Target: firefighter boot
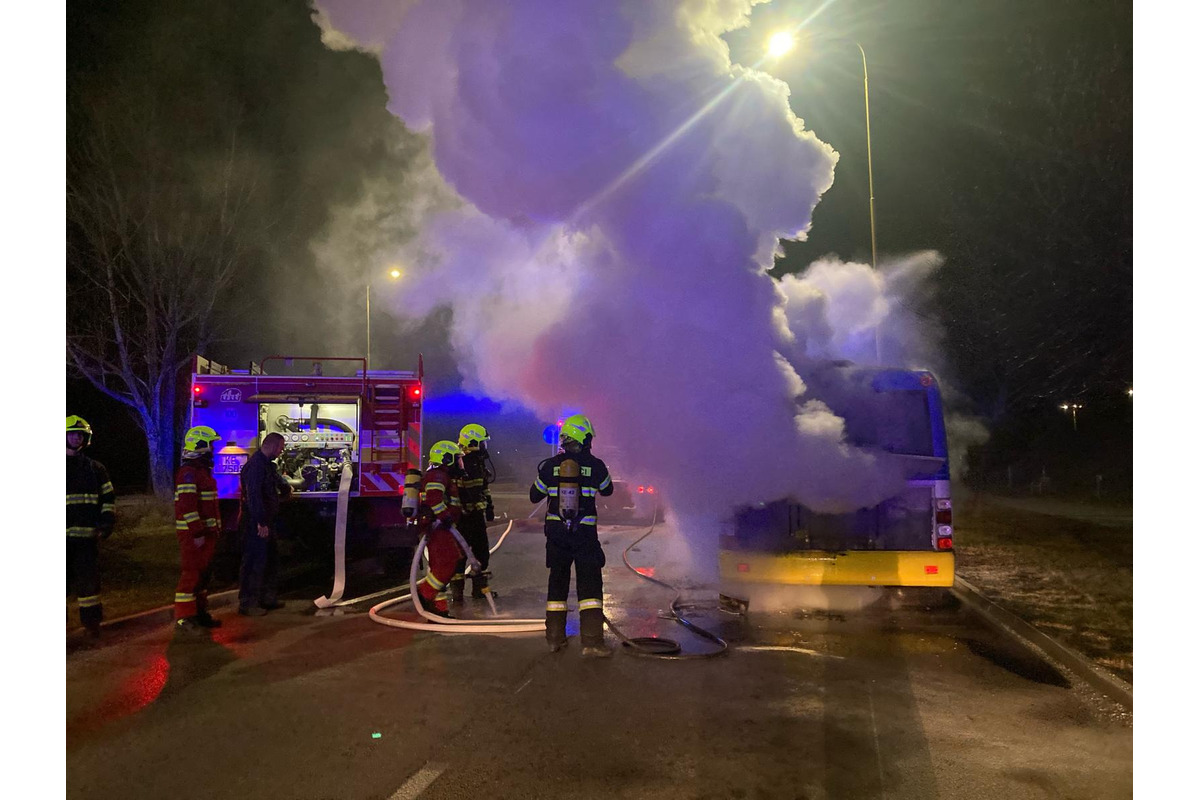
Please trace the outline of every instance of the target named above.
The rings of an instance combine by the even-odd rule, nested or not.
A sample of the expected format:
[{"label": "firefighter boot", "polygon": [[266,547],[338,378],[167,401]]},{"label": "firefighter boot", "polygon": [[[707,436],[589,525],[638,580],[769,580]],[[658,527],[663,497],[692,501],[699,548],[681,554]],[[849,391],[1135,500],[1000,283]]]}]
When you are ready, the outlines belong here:
[{"label": "firefighter boot", "polygon": [[485,572],[478,575],[472,575],[472,599],[485,599],[485,593],[490,591],[489,586],[489,574]]},{"label": "firefighter boot", "polygon": [[197,624],[205,628],[218,628],[222,626],[222,622],[216,619],[206,610],[198,613],[194,618]]},{"label": "firefighter boot", "polygon": [[582,647],[582,655],[586,657],[593,657],[604,658],[613,656],[613,652],[605,643],[603,630],[604,622],[603,611],[599,608],[586,608],[580,610],[580,636]]},{"label": "firefighter boot", "polygon": [[551,652],[558,652],[567,646],[568,640],[566,634],[567,611],[546,611],[546,638]]},{"label": "firefighter boot", "polygon": [[445,601],[431,600],[424,597],[418,591],[417,599],[424,610],[433,615],[448,619],[455,618],[449,613],[448,609],[437,607],[440,605],[445,605]]},{"label": "firefighter boot", "polygon": [[459,574],[454,576],[448,585],[449,597],[450,602],[459,603],[463,602],[465,579],[463,575]]}]

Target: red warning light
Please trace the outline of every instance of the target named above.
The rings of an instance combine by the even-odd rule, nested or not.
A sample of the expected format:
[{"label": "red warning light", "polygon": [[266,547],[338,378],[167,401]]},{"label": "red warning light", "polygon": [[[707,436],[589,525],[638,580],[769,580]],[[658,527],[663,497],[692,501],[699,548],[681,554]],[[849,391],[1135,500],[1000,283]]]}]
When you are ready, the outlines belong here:
[{"label": "red warning light", "polygon": [[654,494],[656,489],[652,486],[648,486],[646,491],[650,494]]},{"label": "red warning light", "polygon": [[638,494],[639,493],[645,493],[646,489],[647,488],[643,485],[639,485],[637,489]]},{"label": "red warning light", "polygon": [[200,394],[201,392],[201,387],[199,386],[194,386],[193,390],[195,394]]},{"label": "red warning light", "polygon": [[924,570],[926,574],[934,575],[939,573],[939,567],[936,565],[925,565]]},{"label": "red warning light", "polygon": [[414,399],[418,399],[421,395],[421,388],[419,385],[411,388],[410,391],[410,396]]}]

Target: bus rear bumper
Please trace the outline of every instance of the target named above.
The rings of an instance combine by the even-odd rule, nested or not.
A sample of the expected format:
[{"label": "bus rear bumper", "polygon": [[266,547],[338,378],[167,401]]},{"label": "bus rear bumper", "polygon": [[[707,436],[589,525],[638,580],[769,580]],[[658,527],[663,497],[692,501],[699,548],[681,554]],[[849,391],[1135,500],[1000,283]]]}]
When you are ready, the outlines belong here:
[{"label": "bus rear bumper", "polygon": [[954,584],[955,560],[953,551],[854,551],[839,553],[819,551],[803,551],[787,553],[755,553],[742,551],[722,550],[719,561],[722,593],[735,597],[739,595],[726,589],[778,586],[949,587]]}]

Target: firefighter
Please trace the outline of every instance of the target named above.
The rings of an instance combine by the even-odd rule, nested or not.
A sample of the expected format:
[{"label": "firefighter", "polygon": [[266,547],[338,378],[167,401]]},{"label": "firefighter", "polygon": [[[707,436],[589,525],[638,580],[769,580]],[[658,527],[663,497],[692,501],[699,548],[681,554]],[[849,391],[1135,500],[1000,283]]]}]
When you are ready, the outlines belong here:
[{"label": "firefighter", "polygon": [[206,425],[190,428],[185,435],[182,454],[183,462],[175,475],[175,529],[180,548],[181,572],[175,595],[174,610],[176,630],[191,633],[207,628],[221,627],[221,623],[207,612],[207,595],[213,557],[221,527],[216,479],[212,475],[214,444],[220,437],[216,431]]},{"label": "firefighter", "polygon": [[417,597],[422,607],[436,615],[449,618],[447,599],[447,585],[454,576],[459,559],[465,555],[474,570],[478,571],[479,567],[468,547],[461,547],[451,530],[461,518],[462,508],[454,471],[461,451],[456,443],[443,439],[432,446],[429,456],[429,466],[422,479],[420,508],[418,515],[419,531],[427,537],[428,567],[427,574],[418,585]]},{"label": "firefighter", "polygon": [[66,484],[67,590],[67,595],[76,594],[81,622],[91,636],[98,637],[103,614],[100,595],[99,552],[98,542],[111,536],[115,523],[115,492],[106,469],[101,463],[83,455],[83,451],[92,441],[92,427],[81,417],[73,415],[66,418],[66,441],[67,461]]},{"label": "firefighter", "polygon": [[[486,524],[496,518],[488,483],[495,477],[490,473],[486,443],[490,438],[485,428],[478,424],[469,424],[460,431],[458,444],[462,453],[462,473],[459,484],[463,512],[458,528],[481,565],[481,571],[472,574],[472,599],[484,599],[489,589],[489,547]],[[460,602],[463,596],[466,558],[458,562],[450,587],[451,601]]]},{"label": "firefighter", "polygon": [[546,566],[550,569],[546,610],[546,634],[551,653],[566,647],[567,596],[570,588],[571,567],[574,563],[576,574],[576,594],[580,611],[580,634],[583,656],[607,657],[613,654],[605,643],[603,634],[602,571],[606,559],[597,535],[596,496],[610,496],[614,489],[606,465],[589,451],[595,432],[587,417],[577,414],[566,419],[561,428],[562,453],[540,463],[537,477],[529,492],[530,501],[537,504],[544,498],[549,498],[545,520],[546,550]]}]

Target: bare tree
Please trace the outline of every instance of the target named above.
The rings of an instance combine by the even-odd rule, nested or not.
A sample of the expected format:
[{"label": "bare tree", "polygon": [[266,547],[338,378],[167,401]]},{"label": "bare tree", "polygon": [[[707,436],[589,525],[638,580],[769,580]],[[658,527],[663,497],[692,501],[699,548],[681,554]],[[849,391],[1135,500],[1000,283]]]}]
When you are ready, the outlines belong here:
[{"label": "bare tree", "polygon": [[158,118],[154,103],[127,86],[82,109],[88,118],[68,150],[67,220],[68,224],[68,365],[102,392],[128,406],[147,437],[152,487],[160,499],[171,497],[181,403],[177,403],[180,371],[214,339],[221,319],[217,306],[253,241],[248,211],[254,193],[253,160],[239,150],[235,113],[215,120],[210,116],[195,126]]}]

